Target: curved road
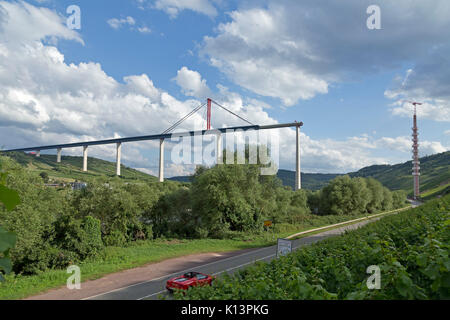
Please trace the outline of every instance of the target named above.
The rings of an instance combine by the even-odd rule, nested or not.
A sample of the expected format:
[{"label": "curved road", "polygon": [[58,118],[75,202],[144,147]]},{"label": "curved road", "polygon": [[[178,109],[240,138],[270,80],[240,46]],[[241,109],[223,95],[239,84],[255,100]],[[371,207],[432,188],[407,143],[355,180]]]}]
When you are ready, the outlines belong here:
[{"label": "curved road", "polygon": [[[244,253],[205,264],[200,264],[188,270],[180,270],[174,273],[129,286],[86,298],[92,300],[152,300],[157,299],[162,296],[167,296],[165,285],[168,279],[188,271],[195,271],[218,276],[224,273],[232,273],[240,269],[250,265],[258,261],[270,261],[276,257],[276,245],[258,249],[254,249]],[[379,218],[368,220],[326,231],[299,239],[293,241],[293,248],[294,250],[330,237],[339,235],[348,230],[356,229],[363,225],[379,219]]]}]

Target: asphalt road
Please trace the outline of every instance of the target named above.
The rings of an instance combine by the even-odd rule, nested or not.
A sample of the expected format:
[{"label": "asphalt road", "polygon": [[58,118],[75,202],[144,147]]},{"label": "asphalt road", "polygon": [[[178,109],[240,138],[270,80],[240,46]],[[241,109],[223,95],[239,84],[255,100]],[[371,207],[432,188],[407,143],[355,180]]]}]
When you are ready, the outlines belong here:
[{"label": "asphalt road", "polygon": [[[180,270],[175,273],[165,275],[165,276],[111,291],[87,298],[91,300],[153,300],[158,299],[162,296],[170,298],[165,288],[166,281],[171,278],[182,274],[189,271],[194,271],[219,276],[224,273],[232,273],[242,268],[244,268],[258,261],[269,261],[276,258],[276,246],[271,246],[252,250],[242,254],[227,258],[222,259],[211,263],[199,265],[188,270]],[[314,243],[330,237],[339,235],[343,233],[347,230],[352,230],[377,219],[372,219],[346,226],[309,236],[293,241],[293,248],[294,250],[306,245]]]}]

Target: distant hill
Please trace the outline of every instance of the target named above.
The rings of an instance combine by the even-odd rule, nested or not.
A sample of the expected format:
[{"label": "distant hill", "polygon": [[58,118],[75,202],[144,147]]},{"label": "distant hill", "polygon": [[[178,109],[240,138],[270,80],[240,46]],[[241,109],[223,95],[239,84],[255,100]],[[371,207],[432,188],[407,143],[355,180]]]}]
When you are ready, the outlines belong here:
[{"label": "distant hill", "polygon": [[[83,162],[83,157],[69,156],[62,156],[61,163],[56,163],[56,155],[47,155],[41,154],[40,158],[34,155],[21,152],[11,152],[6,154],[1,153],[0,155],[8,156],[24,166],[39,173],[43,172],[47,172],[50,178],[68,182],[76,180],[82,181],[89,177],[107,176],[111,177],[115,176],[116,170],[116,164],[111,162],[92,157],[88,157],[88,172],[82,172]],[[157,178],[137,170],[121,165],[121,178],[127,180],[156,181]]]},{"label": "distant hill", "polygon": [[[391,165],[376,165],[363,168],[349,175],[353,177],[372,177],[378,180],[387,187],[392,190],[400,189],[405,190],[409,193],[413,193],[412,160],[401,164]],[[420,185],[421,191],[424,191],[439,187],[450,183],[450,151],[420,158]]]},{"label": "distant hill", "polygon": [[[301,180],[302,188],[313,190],[319,190],[325,186],[328,182],[340,174],[333,174],[311,173],[305,173],[301,172]],[[277,177],[281,179],[283,183],[283,185],[292,187],[294,190],[295,186],[295,172],[287,170],[280,169],[277,174]]]},{"label": "distant hill", "polygon": [[[337,176],[339,174],[321,174],[301,173],[302,181],[302,187],[307,189],[314,190],[318,190],[325,186],[328,182]],[[279,170],[276,177],[280,178],[285,186],[289,186],[293,188],[295,187],[295,172],[287,170]],[[181,182],[191,182],[191,176],[175,176],[168,179],[171,180]]]},{"label": "distant hill", "polygon": [[191,182],[191,177],[193,176],[173,176],[175,177],[166,178],[169,180],[181,182]]}]

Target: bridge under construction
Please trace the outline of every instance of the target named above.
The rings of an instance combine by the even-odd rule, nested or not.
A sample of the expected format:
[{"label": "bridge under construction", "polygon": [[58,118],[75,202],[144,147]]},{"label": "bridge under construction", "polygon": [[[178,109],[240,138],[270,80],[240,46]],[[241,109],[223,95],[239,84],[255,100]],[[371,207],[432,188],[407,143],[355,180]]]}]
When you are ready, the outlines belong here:
[{"label": "bridge under construction", "polygon": [[[57,150],[56,161],[61,162],[62,149],[82,147],[83,153],[83,171],[87,172],[88,168],[88,147],[101,145],[116,144],[116,175],[120,176],[121,172],[121,149],[122,143],[143,141],[156,140],[160,140],[159,165],[159,181],[164,182],[164,141],[175,136],[190,136],[192,137],[202,135],[217,135],[217,140],[216,157],[219,162],[222,143],[222,134],[235,131],[257,130],[261,130],[296,127],[296,177],[295,190],[301,189],[300,156],[300,127],[303,126],[303,122],[298,122],[267,125],[255,125],[211,99],[207,99],[206,103],[199,106],[194,109],[161,134],[148,135],[131,137],[79,142],[63,144],[47,145],[21,148],[17,148],[6,150],[1,150],[2,153],[17,151],[18,152],[27,152],[32,151],[36,152],[36,156],[39,157],[42,150]],[[248,125],[222,128],[211,129],[211,114],[212,104],[214,104],[249,124]],[[207,121],[206,130],[189,131],[173,133],[170,132],[191,116],[200,110],[207,105]]]}]

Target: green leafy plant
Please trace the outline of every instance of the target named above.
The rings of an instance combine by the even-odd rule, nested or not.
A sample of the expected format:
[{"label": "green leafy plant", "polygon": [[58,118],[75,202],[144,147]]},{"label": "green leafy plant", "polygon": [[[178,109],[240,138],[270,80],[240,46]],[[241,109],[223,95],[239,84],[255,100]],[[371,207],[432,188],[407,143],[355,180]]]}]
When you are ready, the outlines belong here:
[{"label": "green leafy plant", "polygon": [[[4,277],[2,273],[9,274],[12,270],[12,264],[9,258],[9,254],[11,249],[15,246],[16,240],[16,236],[14,232],[9,232],[0,226],[0,281],[4,281]],[[5,186],[6,182],[7,173],[1,171],[1,162],[0,164],[0,201],[8,211],[12,210],[20,203],[20,199],[18,193],[14,190],[10,189]]]}]

